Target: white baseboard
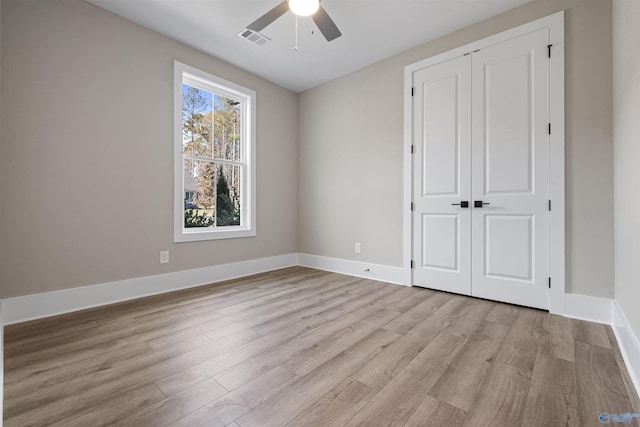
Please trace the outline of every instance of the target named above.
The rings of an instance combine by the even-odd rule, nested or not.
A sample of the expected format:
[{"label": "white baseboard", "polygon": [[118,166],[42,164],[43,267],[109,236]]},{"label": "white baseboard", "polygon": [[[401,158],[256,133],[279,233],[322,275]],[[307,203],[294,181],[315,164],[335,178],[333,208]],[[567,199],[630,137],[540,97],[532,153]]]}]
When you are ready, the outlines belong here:
[{"label": "white baseboard", "polygon": [[61,290],[50,292],[9,298],[2,300],[2,323],[7,325],[51,316],[133,299],[188,288],[199,286],[293,266],[298,264],[296,253],[288,254],[176,272]]},{"label": "white baseboard", "polygon": [[636,392],[640,397],[640,341],[629,324],[625,315],[617,301],[612,301],[613,312],[612,327],[616,337],[622,355],[630,377],[636,390]]},{"label": "white baseboard", "polygon": [[395,284],[404,285],[404,272],[403,268],[363,262],[340,259],[301,253],[298,254],[298,265],[352,276],[372,279]]},{"label": "white baseboard", "polygon": [[3,307],[1,320],[6,325],[28,321],[147,296],[184,289],[298,265],[397,284],[403,284],[403,268],[304,254],[292,253],[283,255],[157,275],[73,288],[50,292],[9,298],[2,300]]},{"label": "white baseboard", "polygon": [[565,294],[565,303],[564,316],[566,317],[593,322],[607,324],[611,324],[612,320],[612,300],[607,298],[594,297],[578,294],[568,294]]},{"label": "white baseboard", "polygon": [[635,335],[627,320],[625,315],[617,301],[609,299],[576,294],[565,294],[565,309],[564,316],[577,319],[606,324],[611,325],[615,335],[620,350],[629,374],[638,395],[640,395],[640,340]]}]

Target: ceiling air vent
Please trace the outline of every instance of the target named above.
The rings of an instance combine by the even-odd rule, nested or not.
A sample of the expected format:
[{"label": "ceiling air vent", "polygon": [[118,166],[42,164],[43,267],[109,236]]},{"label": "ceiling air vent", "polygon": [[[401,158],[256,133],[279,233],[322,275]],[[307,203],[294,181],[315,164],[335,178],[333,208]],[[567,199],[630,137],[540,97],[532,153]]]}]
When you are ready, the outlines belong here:
[{"label": "ceiling air vent", "polygon": [[260,46],[264,46],[270,39],[262,34],[256,31],[250,29],[246,29],[242,31],[237,35],[251,42]]}]

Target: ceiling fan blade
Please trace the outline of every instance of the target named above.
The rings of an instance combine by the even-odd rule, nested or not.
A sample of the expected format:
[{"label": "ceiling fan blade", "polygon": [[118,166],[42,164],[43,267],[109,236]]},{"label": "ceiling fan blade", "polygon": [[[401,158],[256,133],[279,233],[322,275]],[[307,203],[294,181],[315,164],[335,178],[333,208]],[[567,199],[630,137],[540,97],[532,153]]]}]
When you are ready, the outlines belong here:
[{"label": "ceiling fan blade", "polygon": [[321,5],[312,17],[315,23],[326,39],[327,41],[331,41],[341,36],[341,32],[322,6]]},{"label": "ceiling fan blade", "polygon": [[260,31],[273,22],[289,10],[289,6],[287,0],[285,0],[269,11],[247,26],[247,30],[248,29],[258,32]]}]

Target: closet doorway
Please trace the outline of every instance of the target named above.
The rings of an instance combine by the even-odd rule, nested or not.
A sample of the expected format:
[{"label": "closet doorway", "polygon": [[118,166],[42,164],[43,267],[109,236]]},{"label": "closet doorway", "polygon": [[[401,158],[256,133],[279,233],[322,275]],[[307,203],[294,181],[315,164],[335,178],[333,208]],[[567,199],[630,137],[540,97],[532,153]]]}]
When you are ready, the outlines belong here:
[{"label": "closet doorway", "polygon": [[[551,227],[554,210],[563,211],[564,202],[551,187],[557,173],[551,169],[564,162],[551,158],[560,151],[551,149],[554,123],[563,133],[563,125],[555,123],[558,107],[554,105],[553,64],[559,54],[550,26],[532,23],[469,46],[408,67],[412,94],[410,102],[411,182],[411,267],[413,285],[543,309],[551,309],[552,259],[555,228]],[[564,277],[555,284],[564,287]]]}]

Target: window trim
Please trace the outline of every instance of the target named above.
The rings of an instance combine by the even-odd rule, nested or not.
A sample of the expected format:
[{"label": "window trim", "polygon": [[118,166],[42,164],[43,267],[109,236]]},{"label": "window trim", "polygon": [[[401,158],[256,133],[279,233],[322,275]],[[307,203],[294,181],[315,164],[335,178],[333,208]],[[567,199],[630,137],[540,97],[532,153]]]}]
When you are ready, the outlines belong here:
[{"label": "window trim", "polygon": [[[250,89],[174,60],[174,135],[173,139],[174,159],[174,243],[250,237],[256,236],[256,167],[255,163],[256,143],[256,92]],[[241,110],[241,159],[244,163],[242,180],[241,203],[241,226],[232,226],[208,229],[200,228],[188,229],[184,228],[184,162],[182,150],[182,85],[185,79],[187,84],[196,83],[201,89],[212,90],[221,95],[227,95],[240,100],[244,106]]]}]

